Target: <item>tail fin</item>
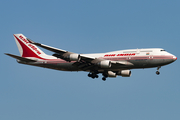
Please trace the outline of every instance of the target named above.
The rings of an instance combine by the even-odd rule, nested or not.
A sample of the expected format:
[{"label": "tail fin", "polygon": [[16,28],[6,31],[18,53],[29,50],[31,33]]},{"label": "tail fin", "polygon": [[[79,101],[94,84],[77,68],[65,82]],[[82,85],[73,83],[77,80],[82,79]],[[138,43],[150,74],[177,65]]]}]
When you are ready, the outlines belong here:
[{"label": "tail fin", "polygon": [[24,57],[30,57],[42,59],[47,57],[49,55],[47,55],[36,46],[30,43],[30,41],[28,41],[26,37],[22,34],[14,34],[14,37],[19,50],[21,56]]}]

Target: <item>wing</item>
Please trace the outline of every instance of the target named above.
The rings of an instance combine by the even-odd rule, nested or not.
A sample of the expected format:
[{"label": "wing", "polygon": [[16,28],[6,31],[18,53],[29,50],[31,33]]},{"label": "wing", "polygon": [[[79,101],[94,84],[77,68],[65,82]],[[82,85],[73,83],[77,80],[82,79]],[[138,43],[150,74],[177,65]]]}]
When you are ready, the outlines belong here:
[{"label": "wing", "polygon": [[53,56],[57,56],[55,57],[60,58],[62,59],[70,62],[71,61],[77,61],[72,65],[75,65],[79,67],[81,69],[85,71],[90,69],[94,69],[98,67],[105,68],[106,68],[110,67],[110,63],[112,65],[129,66],[133,65],[133,64],[127,61],[113,61],[107,60],[100,58],[93,57],[81,54],[79,54],[75,53],[60,49],[49,46],[39,43],[37,43],[29,39],[28,40],[29,42],[43,48],[48,50],[54,52]]},{"label": "wing", "polygon": [[53,56],[57,56],[55,57],[60,58],[67,61],[80,61],[80,59],[87,62],[92,62],[90,61],[97,59],[94,57],[92,57],[79,54],[75,53],[60,49],[46,45],[39,43],[37,43],[29,39],[28,40],[29,42],[43,48],[48,50],[54,52]]}]

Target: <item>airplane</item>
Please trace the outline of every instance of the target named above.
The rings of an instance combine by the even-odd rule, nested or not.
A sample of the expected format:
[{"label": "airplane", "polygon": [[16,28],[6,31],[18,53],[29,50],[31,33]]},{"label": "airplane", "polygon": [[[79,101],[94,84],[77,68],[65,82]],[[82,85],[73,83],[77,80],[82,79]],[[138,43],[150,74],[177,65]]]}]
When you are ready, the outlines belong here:
[{"label": "airplane", "polygon": [[[16,59],[18,63],[35,66],[52,69],[63,71],[82,71],[89,72],[88,77],[95,78],[99,78],[98,74],[102,74],[102,80],[104,80],[105,81],[107,77],[114,77],[114,78],[118,76],[126,77],[130,77],[131,75],[131,69],[140,69],[157,67],[156,75],[160,75],[159,69],[163,66],[171,63],[177,60],[177,57],[167,52],[163,49],[159,48],[139,49],[132,49],[115,51],[103,53],[89,54],[80,54],[71,52],[53,47],[43,44],[35,42],[28,38],[27,38],[22,34],[14,34],[14,37],[21,56],[13,55],[14,54],[4,53],[7,55]],[[54,53],[50,55],[45,54],[41,49],[37,48],[40,47],[50,51]]]}]

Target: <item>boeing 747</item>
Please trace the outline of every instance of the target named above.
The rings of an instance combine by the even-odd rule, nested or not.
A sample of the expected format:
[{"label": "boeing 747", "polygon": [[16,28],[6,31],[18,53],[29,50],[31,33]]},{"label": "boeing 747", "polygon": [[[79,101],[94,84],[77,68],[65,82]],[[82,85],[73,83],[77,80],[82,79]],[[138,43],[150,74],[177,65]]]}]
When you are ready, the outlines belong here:
[{"label": "boeing 747", "polygon": [[[160,75],[159,69],[163,66],[171,63],[177,60],[177,57],[167,52],[163,49],[159,48],[143,49],[134,49],[122,50],[104,53],[88,54],[80,54],[56,48],[39,43],[33,41],[27,38],[22,34],[14,34],[14,37],[18,48],[20,53],[20,56],[15,55],[7,53],[4,53],[7,55],[16,59],[18,63],[47,68],[64,71],[82,71],[89,72],[88,77],[94,78],[98,78],[98,74],[102,74],[103,75],[102,80],[104,80],[105,81],[107,77],[115,77],[119,76],[126,77],[130,77],[131,75],[131,69],[150,68],[157,67],[156,75]],[[50,51],[54,53],[53,55],[48,55],[38,48],[39,47],[40,47]]]}]

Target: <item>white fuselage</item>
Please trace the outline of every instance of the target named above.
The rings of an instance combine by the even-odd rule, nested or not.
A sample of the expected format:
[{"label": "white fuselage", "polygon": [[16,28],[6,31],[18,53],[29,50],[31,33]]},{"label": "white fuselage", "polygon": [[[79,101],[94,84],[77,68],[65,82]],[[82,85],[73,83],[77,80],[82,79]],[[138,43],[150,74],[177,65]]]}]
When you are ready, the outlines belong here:
[{"label": "white fuselage", "polygon": [[[154,48],[150,49],[133,49],[116,51],[104,53],[90,54],[80,54],[83,56],[87,56],[114,61],[127,61],[133,63],[133,65],[127,66],[121,66],[119,65],[115,66],[111,66],[113,67],[106,69],[109,70],[118,70],[127,69],[144,68],[148,68],[162,66],[171,63],[177,59],[174,55],[171,54],[160,48]],[[58,70],[69,71],[82,71],[79,67],[73,66],[74,61],[70,62],[50,56],[50,59],[45,60],[39,59],[38,58],[38,62],[34,63],[27,63],[29,64],[37,66],[49,68]],[[99,71],[103,70],[100,68],[98,68]],[[85,71],[89,71],[91,70],[87,70]],[[22,63],[21,60],[20,62]],[[36,59],[37,61],[37,58]]]}]

